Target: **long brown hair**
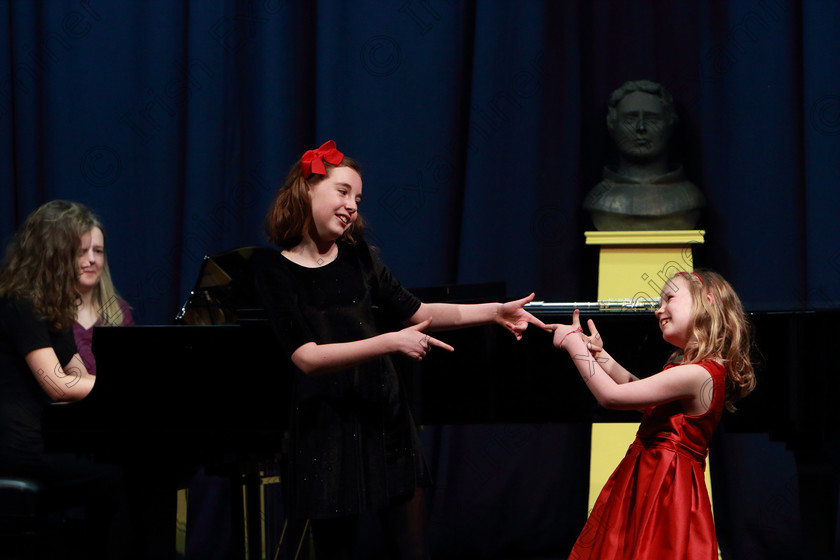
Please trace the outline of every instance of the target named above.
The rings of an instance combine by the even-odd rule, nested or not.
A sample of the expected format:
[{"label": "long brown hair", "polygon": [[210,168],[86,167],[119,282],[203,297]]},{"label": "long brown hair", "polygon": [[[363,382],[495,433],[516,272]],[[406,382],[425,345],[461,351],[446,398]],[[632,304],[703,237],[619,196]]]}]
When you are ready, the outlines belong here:
[{"label": "long brown hair", "polygon": [[[308,179],[303,177],[300,159],[292,166],[283,185],[278,191],[265,220],[265,227],[268,240],[278,246],[285,249],[293,247],[299,243],[311,220],[312,214],[309,193],[309,189],[324,180],[335,167],[349,167],[361,175],[360,165],[352,158],[345,156],[337,166],[325,161],[323,162],[328,175],[312,173]],[[346,230],[341,239],[352,245],[363,239],[363,225],[362,215],[358,215],[350,227]]]},{"label": "long brown hair", "polygon": [[693,273],[678,272],[672,279],[678,276],[686,280],[692,299],[692,333],[685,349],[677,349],[671,356],[670,363],[696,363],[706,360],[721,360],[726,368],[726,405],[729,410],[734,410],[734,402],[746,396],[754,389],[756,382],[751,356],[751,327],[740,300],[733,288],[721,275],[709,270],[698,270]]},{"label": "long brown hair", "polygon": [[79,274],[78,259],[82,235],[96,226],[98,222],[90,210],[78,203],[60,200],[56,200],[44,204],[29,215],[24,223],[17,231],[7,247],[0,272],[0,296],[15,297],[29,301],[41,318],[49,321],[54,329],[63,330],[71,328],[76,316],[79,296],[76,288]]}]

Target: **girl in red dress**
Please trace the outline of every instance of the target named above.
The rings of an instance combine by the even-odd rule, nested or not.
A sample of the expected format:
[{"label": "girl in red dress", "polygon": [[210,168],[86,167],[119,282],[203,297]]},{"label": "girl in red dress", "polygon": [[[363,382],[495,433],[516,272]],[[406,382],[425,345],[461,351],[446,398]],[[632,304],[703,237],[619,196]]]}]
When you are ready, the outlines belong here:
[{"label": "girl in red dress", "polygon": [[644,413],[635,441],[604,487],[569,556],[569,560],[591,559],[606,560],[717,560],[718,554],[711,506],[704,478],[705,460],[710,440],[725,407],[734,410],[732,404],[754,389],[755,379],[750,357],[750,329],[739,298],[728,282],[714,272],[677,273],[664,287],[656,314],[664,339],[677,347],[664,371],[640,380],[622,367],[607,352],[592,320],[588,320],[589,336],[582,332],[576,310],[571,325],[554,325],[554,346],[568,351],[587,386],[602,406],[614,409],[641,409]]}]

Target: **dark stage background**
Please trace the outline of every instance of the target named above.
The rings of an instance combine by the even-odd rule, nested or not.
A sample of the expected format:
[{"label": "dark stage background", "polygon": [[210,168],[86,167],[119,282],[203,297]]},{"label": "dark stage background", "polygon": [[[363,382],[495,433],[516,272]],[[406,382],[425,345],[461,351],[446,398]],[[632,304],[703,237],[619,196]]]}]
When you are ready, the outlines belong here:
[{"label": "dark stage background", "polygon": [[[263,242],[262,219],[276,188],[300,153],[331,138],[364,166],[365,199],[362,208],[372,239],[398,278],[409,288],[503,281],[511,299],[535,291],[542,300],[577,301],[596,298],[596,253],[584,244],[584,231],[593,227],[580,202],[614,157],[605,128],[606,100],[611,91],[629,78],[661,81],[675,97],[681,118],[673,154],[708,199],[700,226],[708,232],[695,264],[717,269],[730,279],[750,309],[838,308],[840,297],[840,3],[829,0],[637,1],[457,0],[342,1],[0,0],[0,235],[5,240],[34,208],[52,198],[74,199],[92,207],[106,223],[109,258],[116,283],[140,324],[168,324],[187,296],[204,255]],[[434,546],[458,558],[563,556],[585,518],[586,429],[558,424],[429,428],[424,432],[438,483],[430,500]],[[724,435],[713,470],[726,478],[727,493],[713,496],[726,558],[796,558],[799,533],[795,467],[785,446],[760,434]]]}]

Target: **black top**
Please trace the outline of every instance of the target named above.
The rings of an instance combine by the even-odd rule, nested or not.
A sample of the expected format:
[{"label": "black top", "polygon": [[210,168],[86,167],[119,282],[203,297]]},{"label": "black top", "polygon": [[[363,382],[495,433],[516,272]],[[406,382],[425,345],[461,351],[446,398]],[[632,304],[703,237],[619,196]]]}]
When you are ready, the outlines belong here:
[{"label": "black top", "polygon": [[[429,484],[429,475],[403,389],[391,359],[384,357],[344,371],[308,377],[294,367],[291,424],[292,447],[290,500],[294,513],[301,517],[327,518],[358,513],[387,506],[392,500]],[[283,354],[287,358],[304,343],[338,343],[370,338],[409,318],[417,311],[421,302],[401,286],[377,256],[363,243],[355,246],[339,243],[339,252],[335,261],[318,268],[302,267],[276,253],[255,270],[256,289],[262,299]]]},{"label": "black top", "polygon": [[50,400],[25,361],[25,356],[34,350],[50,347],[54,349],[62,366],[66,367],[76,351],[72,330],[57,332],[51,329],[47,321],[39,319],[31,305],[27,301],[0,297],[0,471],[14,471],[16,465],[29,464],[34,457],[45,452],[41,428],[42,412]]}]

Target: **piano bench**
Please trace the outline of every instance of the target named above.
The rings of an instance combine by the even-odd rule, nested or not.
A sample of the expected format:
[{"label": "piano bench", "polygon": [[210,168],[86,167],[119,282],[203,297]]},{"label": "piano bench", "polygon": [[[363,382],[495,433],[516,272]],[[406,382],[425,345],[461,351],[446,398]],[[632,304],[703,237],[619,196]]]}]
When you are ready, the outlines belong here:
[{"label": "piano bench", "polygon": [[[0,542],[4,542],[2,553],[6,554],[29,549],[36,541],[40,532],[39,507],[42,491],[42,485],[34,480],[23,477],[0,477]],[[11,559],[19,556],[10,556]]]},{"label": "piano bench", "polygon": [[35,518],[38,510],[38,503],[41,492],[41,484],[35,480],[21,477],[0,477],[0,520],[4,521],[14,519]]}]

